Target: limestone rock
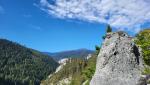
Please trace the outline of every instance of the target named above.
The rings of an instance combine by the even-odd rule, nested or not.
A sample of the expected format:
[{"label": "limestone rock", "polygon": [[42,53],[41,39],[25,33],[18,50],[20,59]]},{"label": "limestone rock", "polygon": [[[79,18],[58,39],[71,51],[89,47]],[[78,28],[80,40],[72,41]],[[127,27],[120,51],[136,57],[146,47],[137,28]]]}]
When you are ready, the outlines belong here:
[{"label": "limestone rock", "polygon": [[144,66],[143,63],[141,49],[140,49],[135,45],[130,36],[123,32],[117,32],[113,33],[108,33],[106,36],[106,38],[103,44],[99,54],[97,58],[96,71],[90,83],[90,85],[146,85],[145,80],[144,78],[141,78],[141,73]]}]

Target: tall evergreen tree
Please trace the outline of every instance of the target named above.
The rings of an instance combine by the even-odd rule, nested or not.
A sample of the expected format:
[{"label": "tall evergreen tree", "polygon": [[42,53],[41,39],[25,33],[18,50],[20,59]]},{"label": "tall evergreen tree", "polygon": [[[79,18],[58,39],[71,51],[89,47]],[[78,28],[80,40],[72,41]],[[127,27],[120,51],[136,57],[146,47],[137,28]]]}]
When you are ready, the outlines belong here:
[{"label": "tall evergreen tree", "polygon": [[107,28],[106,32],[108,33],[113,31],[112,30],[112,29],[110,25],[108,25]]},{"label": "tall evergreen tree", "polygon": [[[107,33],[113,32],[112,31],[112,29],[110,25],[107,25],[106,32]],[[103,37],[102,35],[102,39],[105,39],[106,37],[106,33]]]}]

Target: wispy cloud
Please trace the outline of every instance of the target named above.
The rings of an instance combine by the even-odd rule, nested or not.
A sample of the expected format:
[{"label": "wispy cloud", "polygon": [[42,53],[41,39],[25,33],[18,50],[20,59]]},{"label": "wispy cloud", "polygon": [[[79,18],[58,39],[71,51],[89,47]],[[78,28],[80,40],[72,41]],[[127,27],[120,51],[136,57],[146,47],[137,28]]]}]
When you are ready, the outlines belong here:
[{"label": "wispy cloud", "polygon": [[30,14],[24,14],[23,17],[27,18],[31,18],[33,16]]},{"label": "wispy cloud", "polygon": [[122,28],[123,30],[127,30],[131,31],[139,29],[139,27],[143,24],[147,22],[150,22],[150,8],[149,3],[150,5],[150,0],[56,0],[52,0],[53,2],[54,3],[49,2],[46,0],[40,0],[40,8],[45,11],[49,14],[55,16],[59,18],[63,18],[63,19],[67,18],[72,19],[77,19],[91,22],[95,22],[106,23],[111,25],[117,28]]},{"label": "wispy cloud", "polygon": [[3,14],[4,13],[4,9],[1,5],[0,7],[0,14]]},{"label": "wispy cloud", "polygon": [[41,27],[36,25],[30,24],[29,27],[36,30],[42,30],[42,28]]}]

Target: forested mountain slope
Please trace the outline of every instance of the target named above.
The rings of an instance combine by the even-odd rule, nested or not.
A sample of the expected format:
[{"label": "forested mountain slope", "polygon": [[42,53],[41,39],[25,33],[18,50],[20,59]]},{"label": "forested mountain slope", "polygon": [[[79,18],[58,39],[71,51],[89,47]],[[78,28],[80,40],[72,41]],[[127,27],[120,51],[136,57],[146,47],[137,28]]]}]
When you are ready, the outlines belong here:
[{"label": "forested mountain slope", "polygon": [[84,83],[87,85],[89,84],[89,82],[93,75],[95,71],[96,65],[96,57],[98,53],[96,52],[92,54],[92,57],[87,60],[85,59],[75,58],[71,58],[67,61],[65,66],[63,66],[63,68],[61,70],[56,73],[52,74],[53,75],[49,77],[51,78],[47,78],[47,79],[42,81],[41,85],[82,85]]},{"label": "forested mountain slope", "polygon": [[47,77],[50,73],[54,72],[56,68],[58,65],[58,63],[52,59],[52,58],[37,51],[33,50],[30,49],[13,42],[4,39],[0,39],[0,85],[34,85],[39,85],[41,80]]}]

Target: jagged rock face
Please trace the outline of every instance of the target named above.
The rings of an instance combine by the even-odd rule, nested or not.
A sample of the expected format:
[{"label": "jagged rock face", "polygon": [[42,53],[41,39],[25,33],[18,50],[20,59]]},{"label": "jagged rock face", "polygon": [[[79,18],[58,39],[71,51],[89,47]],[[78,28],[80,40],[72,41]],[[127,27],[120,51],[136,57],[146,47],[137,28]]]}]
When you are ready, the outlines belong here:
[{"label": "jagged rock face", "polygon": [[[146,85],[144,84],[140,84],[141,82],[141,69],[143,69],[143,62],[141,53],[140,49],[136,46],[132,40],[132,38],[125,33],[123,32],[118,32],[114,33],[108,33],[102,47],[97,59],[96,70],[96,71],[90,83],[90,85]],[[143,83],[145,83],[144,79],[142,82]]]}]

